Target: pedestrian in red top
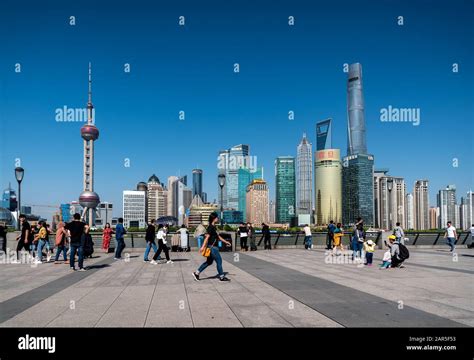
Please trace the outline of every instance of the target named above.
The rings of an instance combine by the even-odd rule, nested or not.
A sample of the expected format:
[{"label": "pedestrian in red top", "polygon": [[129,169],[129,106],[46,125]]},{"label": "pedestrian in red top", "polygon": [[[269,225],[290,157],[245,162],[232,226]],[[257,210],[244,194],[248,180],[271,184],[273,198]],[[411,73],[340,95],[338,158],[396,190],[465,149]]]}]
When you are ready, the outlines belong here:
[{"label": "pedestrian in red top", "polygon": [[110,223],[107,223],[103,231],[102,241],[103,240],[102,244],[102,248],[106,254],[107,253],[108,253],[110,242],[112,238],[112,235],[114,232],[111,227]]}]

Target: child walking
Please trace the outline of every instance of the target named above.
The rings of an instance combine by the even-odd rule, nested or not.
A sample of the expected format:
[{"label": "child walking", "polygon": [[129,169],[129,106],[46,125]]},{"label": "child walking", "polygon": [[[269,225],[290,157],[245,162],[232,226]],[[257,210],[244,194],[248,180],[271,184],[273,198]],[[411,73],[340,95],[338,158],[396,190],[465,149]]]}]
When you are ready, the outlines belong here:
[{"label": "child walking", "polygon": [[364,243],[364,249],[366,257],[366,265],[368,266],[372,266],[373,260],[373,255],[375,251],[375,244],[372,240],[368,240],[368,241]]}]

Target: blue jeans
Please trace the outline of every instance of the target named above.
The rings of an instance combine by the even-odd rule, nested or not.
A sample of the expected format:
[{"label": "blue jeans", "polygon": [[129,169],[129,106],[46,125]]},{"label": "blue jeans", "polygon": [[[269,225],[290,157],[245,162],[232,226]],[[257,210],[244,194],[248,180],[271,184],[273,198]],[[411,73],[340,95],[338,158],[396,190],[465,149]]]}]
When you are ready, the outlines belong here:
[{"label": "blue jeans", "polygon": [[41,261],[42,259],[42,252],[44,245],[45,247],[46,241],[42,239],[41,238],[38,242],[37,249],[37,256],[36,254],[37,259]]},{"label": "blue jeans", "polygon": [[63,255],[64,261],[67,261],[67,247],[64,245],[60,245],[56,247],[55,261],[58,261],[61,253],[62,251]]},{"label": "blue jeans", "polygon": [[148,261],[148,257],[151,249],[152,247],[155,253],[158,251],[158,248],[155,242],[154,241],[152,242],[148,241],[147,244],[144,256],[144,260],[147,261]]},{"label": "blue jeans", "polygon": [[373,253],[369,252],[366,252],[366,262],[368,266],[370,264],[371,265],[373,261]]},{"label": "blue jeans", "polygon": [[453,250],[454,252],[455,247],[456,239],[452,237],[448,237],[447,239],[447,243],[450,247],[452,252]]},{"label": "blue jeans", "polygon": [[311,248],[312,244],[312,236],[305,236],[304,240],[305,244],[305,248]]},{"label": "blue jeans", "polygon": [[116,239],[116,243],[117,245],[116,247],[115,258],[120,259],[121,257],[122,252],[125,247],[125,243],[123,238],[121,239]]},{"label": "blue jeans", "polygon": [[362,251],[363,243],[359,242],[356,236],[352,239],[353,257],[354,258],[358,257],[357,256],[358,253],[360,258],[361,256],[362,258]]},{"label": "blue jeans", "polygon": [[220,277],[224,277],[225,274],[224,274],[222,266],[222,259],[219,251],[217,247],[215,247],[215,246],[211,248],[211,254],[208,258],[207,261],[202,264],[198,269],[199,273],[203,272],[208,266],[212,265],[213,262],[216,261],[217,270]]},{"label": "blue jeans", "polygon": [[83,246],[81,245],[75,244],[71,244],[70,247],[70,266],[71,268],[75,268],[75,260],[76,250],[78,254],[78,265],[81,270],[83,267],[83,262],[84,258],[83,253]]}]

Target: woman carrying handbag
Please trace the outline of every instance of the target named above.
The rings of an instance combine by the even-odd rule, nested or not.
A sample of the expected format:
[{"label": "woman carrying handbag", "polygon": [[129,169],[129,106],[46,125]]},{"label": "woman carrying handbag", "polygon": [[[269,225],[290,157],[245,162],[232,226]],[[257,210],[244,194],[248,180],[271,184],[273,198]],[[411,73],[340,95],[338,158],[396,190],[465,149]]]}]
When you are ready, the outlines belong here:
[{"label": "woman carrying handbag", "polygon": [[210,265],[215,261],[216,261],[217,270],[219,275],[220,281],[231,281],[225,275],[222,266],[222,259],[217,245],[219,240],[227,246],[231,246],[231,243],[221,237],[217,232],[216,226],[219,221],[219,216],[215,212],[210,214],[209,219],[209,225],[202,245],[200,251],[203,256],[207,258],[205,262],[201,265],[197,271],[192,273],[193,276],[196,281],[200,281],[200,274]]}]

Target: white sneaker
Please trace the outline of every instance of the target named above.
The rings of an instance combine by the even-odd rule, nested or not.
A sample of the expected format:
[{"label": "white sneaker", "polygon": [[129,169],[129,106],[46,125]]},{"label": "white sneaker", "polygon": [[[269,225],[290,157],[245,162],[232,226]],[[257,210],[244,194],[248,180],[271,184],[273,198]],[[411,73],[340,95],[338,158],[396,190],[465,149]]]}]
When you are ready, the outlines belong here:
[{"label": "white sneaker", "polygon": [[42,264],[42,261],[38,259],[37,258],[34,262],[34,264]]},{"label": "white sneaker", "polygon": [[173,264],[173,261],[170,260],[165,263],[169,264]]},{"label": "white sneaker", "polygon": [[52,257],[50,253],[48,251],[47,258],[47,262],[50,262],[51,258]]},{"label": "white sneaker", "polygon": [[153,260],[149,262],[151,263],[149,264],[155,265],[159,264],[154,260]]},{"label": "white sneaker", "polygon": [[20,264],[20,261],[18,260],[13,260],[12,259],[11,264]]}]

